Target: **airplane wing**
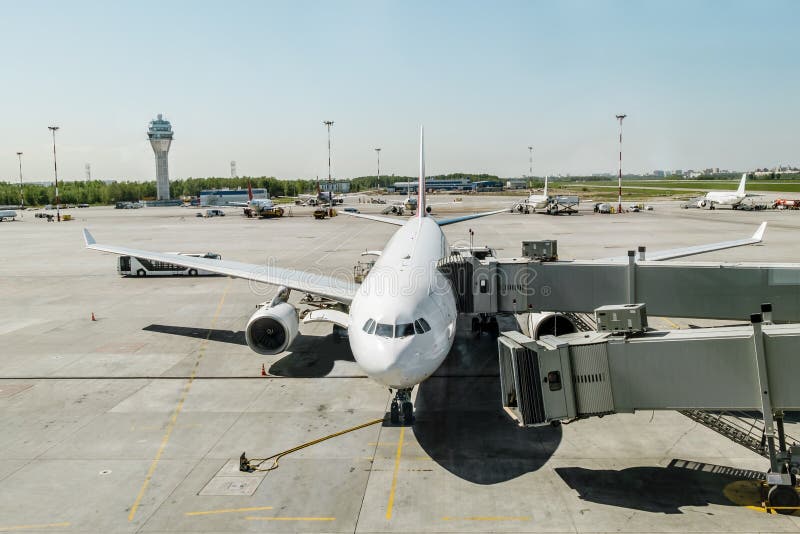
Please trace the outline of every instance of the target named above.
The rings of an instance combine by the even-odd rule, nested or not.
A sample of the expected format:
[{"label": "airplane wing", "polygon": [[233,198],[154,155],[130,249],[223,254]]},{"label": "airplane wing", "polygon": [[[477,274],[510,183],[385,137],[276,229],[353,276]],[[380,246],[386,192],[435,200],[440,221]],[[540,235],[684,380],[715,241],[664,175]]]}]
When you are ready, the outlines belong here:
[{"label": "airplane wing", "polygon": [[[647,252],[645,257],[647,261],[661,261],[680,258],[720,250],[759,243],[762,241],[768,223],[763,221],[756,231],[751,237],[737,240],[700,245],[654,252]],[[615,262],[628,261],[626,257],[614,257],[596,261],[610,261]]]},{"label": "airplane wing", "polygon": [[407,218],[400,219],[396,218],[385,217],[378,215],[365,214],[349,212],[345,211],[337,211],[337,214],[342,215],[346,215],[352,217],[361,218],[375,221],[399,226],[403,226],[407,222]]},{"label": "airplane wing", "polygon": [[509,213],[510,209],[506,207],[505,209],[466,215],[464,216],[457,217],[440,220],[435,220],[439,226],[443,226],[465,221],[501,213]]},{"label": "airplane wing", "polygon": [[357,284],[324,275],[266,265],[250,264],[226,260],[219,260],[146,251],[119,246],[98,244],[89,231],[84,228],[83,233],[86,247],[90,249],[169,263],[191,268],[199,269],[236,278],[240,278],[277,286],[284,286],[290,289],[314,295],[328,298],[347,305],[351,303],[359,287]]}]

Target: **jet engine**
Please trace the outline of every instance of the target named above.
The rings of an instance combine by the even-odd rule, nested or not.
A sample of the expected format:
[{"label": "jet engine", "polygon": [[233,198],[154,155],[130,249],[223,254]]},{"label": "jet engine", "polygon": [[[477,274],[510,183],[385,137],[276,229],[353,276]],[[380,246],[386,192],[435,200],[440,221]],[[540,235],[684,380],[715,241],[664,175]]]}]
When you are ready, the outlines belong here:
[{"label": "jet engine", "polygon": [[706,202],[704,199],[697,202],[698,209],[699,208],[703,208],[706,206]]},{"label": "jet engine", "polygon": [[576,333],[578,329],[571,319],[561,313],[547,312],[540,312],[538,313],[529,313],[527,321],[527,326],[528,332],[525,334],[534,339],[539,339],[541,336],[550,335],[558,336],[567,334]]},{"label": "jet engine", "polygon": [[281,302],[271,306],[268,304],[261,307],[252,315],[247,324],[245,331],[246,342],[253,351],[263,355],[272,355],[280,353],[287,349],[298,335],[299,320],[296,308],[287,302]]},{"label": "jet engine", "polygon": [[432,211],[432,207],[430,206],[426,206],[426,208],[425,208],[427,213],[430,214]]}]

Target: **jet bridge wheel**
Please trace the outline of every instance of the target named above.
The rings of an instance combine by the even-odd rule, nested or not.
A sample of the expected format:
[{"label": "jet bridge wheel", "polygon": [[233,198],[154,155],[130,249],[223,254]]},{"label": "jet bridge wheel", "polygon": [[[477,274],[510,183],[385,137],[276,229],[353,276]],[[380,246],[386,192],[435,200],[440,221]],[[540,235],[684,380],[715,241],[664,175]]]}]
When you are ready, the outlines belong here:
[{"label": "jet bridge wheel", "polygon": [[792,486],[777,485],[770,488],[768,495],[768,500],[769,506],[777,508],[775,511],[780,514],[790,515],[794,513],[800,505],[800,497]]}]

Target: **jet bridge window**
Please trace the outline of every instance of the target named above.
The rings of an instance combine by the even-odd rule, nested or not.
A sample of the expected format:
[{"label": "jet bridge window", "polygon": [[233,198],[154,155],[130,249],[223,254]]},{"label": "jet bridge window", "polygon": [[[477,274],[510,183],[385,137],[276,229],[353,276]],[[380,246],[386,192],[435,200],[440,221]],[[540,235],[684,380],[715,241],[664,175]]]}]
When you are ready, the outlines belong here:
[{"label": "jet bridge window", "polygon": [[422,334],[429,331],[431,328],[430,326],[424,318],[420,318],[414,322],[414,329],[417,334]]},{"label": "jet bridge window", "polygon": [[380,336],[392,338],[393,337],[394,325],[390,324],[384,324],[378,323],[375,330],[375,334]]},{"label": "jet bridge window", "polygon": [[376,323],[372,318],[368,319],[363,328],[364,331],[370,334],[374,333]]},{"label": "jet bridge window", "polygon": [[394,337],[398,338],[410,336],[414,335],[415,331],[414,326],[411,322],[406,324],[400,324],[396,325],[395,333]]}]

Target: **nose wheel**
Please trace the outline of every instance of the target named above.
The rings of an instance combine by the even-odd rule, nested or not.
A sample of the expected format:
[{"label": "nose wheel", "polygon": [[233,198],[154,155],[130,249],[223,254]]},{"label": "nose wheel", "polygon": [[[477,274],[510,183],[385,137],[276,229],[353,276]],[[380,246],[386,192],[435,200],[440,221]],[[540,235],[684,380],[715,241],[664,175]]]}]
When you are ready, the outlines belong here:
[{"label": "nose wheel", "polygon": [[409,426],[413,424],[413,404],[411,401],[411,389],[399,389],[395,394],[395,396],[391,403],[390,414],[390,420],[393,425],[398,425]]}]

